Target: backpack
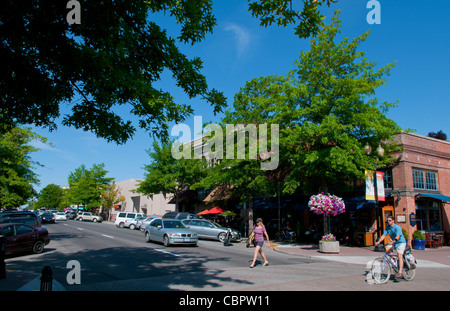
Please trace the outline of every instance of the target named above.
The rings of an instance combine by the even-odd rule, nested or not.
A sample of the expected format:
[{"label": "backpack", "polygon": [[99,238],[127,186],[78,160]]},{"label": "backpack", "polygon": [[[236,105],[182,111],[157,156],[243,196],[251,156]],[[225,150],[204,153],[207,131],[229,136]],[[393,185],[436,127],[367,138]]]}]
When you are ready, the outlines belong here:
[{"label": "backpack", "polygon": [[415,269],[417,264],[417,262],[414,256],[413,256],[411,248],[408,246],[407,246],[404,253],[404,261],[408,268],[413,269]]}]

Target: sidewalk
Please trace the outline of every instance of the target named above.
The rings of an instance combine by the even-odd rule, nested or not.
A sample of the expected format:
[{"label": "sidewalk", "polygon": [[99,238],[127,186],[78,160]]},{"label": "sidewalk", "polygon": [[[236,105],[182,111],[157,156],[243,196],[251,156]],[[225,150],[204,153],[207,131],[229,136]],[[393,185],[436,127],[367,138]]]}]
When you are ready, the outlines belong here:
[{"label": "sidewalk", "polygon": [[[375,252],[373,246],[367,247],[358,247],[340,246],[340,250],[339,254],[328,254],[320,253],[319,250],[318,245],[290,244],[284,244],[276,243],[277,246],[275,251],[313,258],[317,258],[355,264],[364,264],[376,258],[381,256],[382,252]],[[440,248],[427,248],[424,250],[412,250],[414,256],[418,262],[418,267],[429,267],[450,268],[450,247],[446,246]]]},{"label": "sidewalk", "polygon": [[[22,271],[18,271],[6,269],[6,279],[0,279],[0,291],[40,291],[40,286],[41,282],[40,279],[41,275],[33,272]],[[65,291],[65,288],[57,281],[53,279],[52,287],[52,291]]]},{"label": "sidewalk", "polygon": [[[293,255],[302,256],[310,258],[319,258],[325,260],[329,260],[353,264],[366,265],[372,260],[382,255],[382,253],[373,251],[374,247],[354,247],[340,246],[340,254],[324,254],[319,252],[318,245],[281,244],[277,242],[275,252],[287,253]],[[40,274],[24,271],[20,271],[8,270],[7,266],[6,279],[0,279],[0,291],[40,291]],[[441,248],[421,250],[413,250],[413,254],[418,262],[418,267],[423,268],[446,268],[450,269],[450,247],[446,246]],[[64,285],[55,280],[53,282],[53,291],[65,291]]]}]

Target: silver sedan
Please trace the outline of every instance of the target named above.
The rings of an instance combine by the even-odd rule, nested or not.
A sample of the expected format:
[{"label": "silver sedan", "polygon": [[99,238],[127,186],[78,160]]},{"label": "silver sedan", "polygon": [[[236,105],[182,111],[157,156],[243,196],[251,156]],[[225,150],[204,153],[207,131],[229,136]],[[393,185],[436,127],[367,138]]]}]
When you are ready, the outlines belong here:
[{"label": "silver sedan", "polygon": [[[196,233],[199,238],[210,239],[214,239],[223,242],[226,236],[228,228],[220,226],[219,224],[207,220],[193,219],[187,219],[182,221],[188,229]],[[237,230],[231,229],[232,237],[232,241],[238,241],[241,239],[240,234]]]},{"label": "silver sedan", "polygon": [[186,244],[196,246],[198,242],[198,238],[197,234],[187,229],[183,223],[179,220],[169,219],[162,219],[156,218],[151,223],[146,226],[144,234],[146,243],[152,241],[158,242],[162,242],[166,247],[172,244]]}]

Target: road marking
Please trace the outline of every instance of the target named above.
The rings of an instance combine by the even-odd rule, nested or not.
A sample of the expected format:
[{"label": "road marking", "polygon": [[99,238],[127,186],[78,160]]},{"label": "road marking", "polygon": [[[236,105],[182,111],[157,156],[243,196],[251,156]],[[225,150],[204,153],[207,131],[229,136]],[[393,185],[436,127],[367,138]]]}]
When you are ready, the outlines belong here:
[{"label": "road marking", "polygon": [[83,231],[85,229],[77,227],[77,229]]},{"label": "road marking", "polygon": [[163,253],[172,255],[178,257],[182,256],[181,255],[173,253],[160,249],[155,249],[153,250],[158,251]]},{"label": "road marking", "polygon": [[108,238],[114,239],[114,237],[112,236],[107,235],[103,234],[101,235]]}]

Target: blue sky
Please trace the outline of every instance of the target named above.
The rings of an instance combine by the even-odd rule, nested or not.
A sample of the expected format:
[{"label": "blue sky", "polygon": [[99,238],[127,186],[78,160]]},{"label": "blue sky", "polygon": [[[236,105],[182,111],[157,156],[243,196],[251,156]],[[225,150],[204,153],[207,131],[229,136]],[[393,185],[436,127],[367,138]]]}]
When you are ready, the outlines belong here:
[{"label": "blue sky", "polygon": [[[391,110],[388,116],[405,129],[414,129],[417,134],[426,135],[431,131],[441,130],[450,135],[449,117],[450,111],[449,89],[450,85],[450,40],[449,36],[450,24],[450,0],[425,1],[421,0],[379,0],[381,7],[381,24],[368,25],[366,18],[371,9],[365,8],[369,0],[340,0],[340,3],[322,9],[328,23],[335,9],[341,9],[340,17],[342,24],[341,38],[353,38],[370,29],[372,33],[360,47],[360,51],[364,51],[368,60],[382,66],[396,61],[398,65],[392,70],[386,86],[378,88],[376,95],[381,101],[398,102],[398,107]],[[310,40],[297,38],[292,27],[287,28],[274,26],[264,28],[259,26],[259,20],[251,16],[246,0],[215,0],[214,10],[218,23],[213,33],[208,35],[204,41],[194,46],[183,46],[182,50],[191,58],[197,56],[205,62],[202,73],[206,76],[209,86],[223,92],[228,99],[228,105],[232,106],[233,97],[248,80],[271,74],[284,75],[293,68],[294,61],[298,59],[301,51],[309,51]],[[95,164],[104,163],[109,177],[115,178],[116,182],[131,178],[144,178],[144,165],[149,164],[149,157],[146,151],[151,147],[153,140],[142,130],[138,130],[133,139],[122,146],[96,138],[94,134],[62,126],[53,132],[38,128],[32,129],[53,143],[54,147],[36,144],[41,150],[32,154],[32,158],[45,166],[35,169],[42,183],[34,188],[38,191],[49,184],[67,185],[68,174],[84,163],[88,168]],[[195,115],[202,116],[203,121],[219,122],[222,115],[213,116],[211,107],[201,99],[189,99],[175,86],[169,77],[158,83],[163,89],[171,91],[178,102],[186,102],[195,108]],[[176,25],[166,18],[158,17],[171,35],[176,36]],[[193,117],[183,122],[193,129]],[[70,107],[68,103],[61,106],[62,112]],[[301,0],[294,0],[294,6],[299,4]]]}]

